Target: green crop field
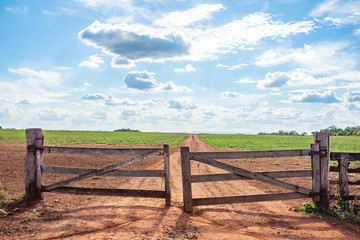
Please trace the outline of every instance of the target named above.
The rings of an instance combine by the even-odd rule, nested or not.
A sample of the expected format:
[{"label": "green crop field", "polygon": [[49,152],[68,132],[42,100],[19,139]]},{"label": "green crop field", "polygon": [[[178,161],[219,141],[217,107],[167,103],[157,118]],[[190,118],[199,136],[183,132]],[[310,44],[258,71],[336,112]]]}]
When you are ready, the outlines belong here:
[{"label": "green crop field", "polygon": [[[310,149],[310,144],[314,142],[313,136],[291,136],[269,135],[254,135],[232,134],[198,134],[199,137],[206,142],[211,146],[218,149],[225,148],[231,148],[241,150],[275,150],[298,149]],[[337,136],[333,137],[333,135],[330,139],[330,152],[360,152],[360,137],[354,136]]]},{"label": "green crop field", "polygon": [[[64,131],[44,130],[45,141],[45,145],[50,144],[80,144],[93,143],[100,144],[121,145],[125,144],[128,145],[145,144],[151,146],[158,143],[166,143],[173,147],[177,146],[188,134],[180,133],[159,133],[137,132],[116,132],[94,131]],[[25,143],[25,130],[2,129],[0,132],[0,141],[14,142],[18,142]]]}]

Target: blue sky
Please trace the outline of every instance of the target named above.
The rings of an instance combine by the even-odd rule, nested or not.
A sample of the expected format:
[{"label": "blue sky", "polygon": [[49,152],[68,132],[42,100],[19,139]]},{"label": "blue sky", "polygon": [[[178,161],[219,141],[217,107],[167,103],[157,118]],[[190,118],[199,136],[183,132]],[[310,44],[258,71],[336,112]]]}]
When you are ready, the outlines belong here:
[{"label": "blue sky", "polygon": [[360,107],[360,48],[360,1],[325,0],[321,1],[299,0],[190,1],[150,0],[1,0],[0,5],[0,125],[7,128],[21,128],[40,127],[45,129],[94,130],[112,130],[122,128],[138,129],[143,131],[178,132],[251,133],[295,130],[308,133],[334,125],[342,127],[359,125]]}]

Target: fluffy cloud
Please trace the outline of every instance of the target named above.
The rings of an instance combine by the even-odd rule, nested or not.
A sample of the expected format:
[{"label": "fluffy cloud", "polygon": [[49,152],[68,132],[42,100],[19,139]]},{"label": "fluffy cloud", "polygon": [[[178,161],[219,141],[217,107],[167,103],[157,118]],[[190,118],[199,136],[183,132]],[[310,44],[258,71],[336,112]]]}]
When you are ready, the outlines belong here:
[{"label": "fluffy cloud", "polygon": [[81,98],[81,99],[90,100],[105,100],[107,98],[106,95],[98,93],[99,94],[87,94],[82,97]]},{"label": "fluffy cloud", "polygon": [[184,67],[186,68],[177,68],[173,70],[176,72],[189,72],[196,71],[196,69],[190,64],[188,64]]},{"label": "fluffy cloud", "polygon": [[350,91],[352,92],[348,92],[344,94],[344,101],[347,102],[355,102],[360,101],[360,91]]},{"label": "fluffy cloud", "polygon": [[260,56],[256,58],[255,65],[262,67],[268,67],[291,62],[299,66],[307,69],[307,71],[316,74],[325,74],[337,72],[351,69],[356,66],[356,56],[353,54],[346,51],[349,46],[349,42],[322,42],[312,45],[304,45],[304,48],[299,48],[293,49],[283,48],[275,50],[268,50]]},{"label": "fluffy cloud", "polygon": [[236,92],[223,92],[222,91],[221,96],[228,97],[238,97],[242,95]]},{"label": "fluffy cloud", "polygon": [[132,72],[128,72],[124,78],[124,81],[128,89],[129,88],[136,89],[142,91],[149,91],[156,92],[163,91],[184,92],[188,92],[193,91],[189,88],[184,86],[178,86],[174,83],[170,81],[164,84],[157,84],[155,79],[153,78],[154,73],[150,73],[146,71],[130,71]]},{"label": "fluffy cloud", "polygon": [[261,88],[265,89],[266,88],[270,88],[274,90],[276,90],[281,87],[288,85],[286,84],[291,80],[290,75],[284,72],[273,72],[275,73],[270,73],[266,74],[265,79],[258,82],[258,87]]},{"label": "fluffy cloud", "polygon": [[326,1],[318,5],[310,12],[310,16],[317,17],[323,17],[324,21],[330,22],[336,25],[349,24],[360,24],[360,15],[358,14],[360,11],[360,1],[338,0],[326,0]]},{"label": "fluffy cloud", "polygon": [[22,99],[24,100],[20,100],[18,103],[18,104],[27,105],[31,103],[26,99]]},{"label": "fluffy cloud", "polygon": [[100,7],[113,8],[123,8],[125,9],[131,6],[131,0],[74,0],[75,2],[80,3],[87,7],[94,9],[96,9]]},{"label": "fluffy cloud", "polygon": [[89,45],[102,49],[106,53],[117,56],[116,63],[121,60],[125,61],[153,59],[155,60],[173,58],[171,57],[181,56],[188,53],[190,45],[181,35],[174,33],[154,29],[143,25],[109,24],[101,23],[96,21],[79,33],[79,38]]},{"label": "fluffy cloud", "polygon": [[173,27],[186,26],[198,21],[211,18],[211,14],[225,8],[222,4],[201,4],[191,9],[183,11],[176,11],[169,13],[164,14],[161,18],[154,21],[154,25],[165,27]]},{"label": "fluffy cloud", "polygon": [[99,68],[100,66],[100,64],[104,63],[103,58],[102,60],[101,55],[97,54],[98,55],[93,55],[89,56],[89,60],[86,60],[80,63],[79,66],[84,67],[95,68]]},{"label": "fluffy cloud", "polygon": [[231,66],[229,65],[217,64],[216,67],[225,68],[227,68],[229,70],[234,70],[242,68],[246,66],[248,66],[248,64],[240,64]]},{"label": "fluffy cloud", "polygon": [[178,99],[173,99],[168,102],[169,104],[169,108],[172,109],[193,109],[197,108],[197,106],[191,103],[191,99],[185,98],[176,98]]},{"label": "fluffy cloud", "polygon": [[[193,61],[199,61],[218,58],[220,55],[234,52],[238,49],[248,49],[260,43],[262,39],[271,38],[286,37],[291,35],[310,32],[314,27],[313,21],[288,22],[274,21],[272,15],[263,13],[259,13],[251,14],[239,20],[235,20],[220,26],[204,28],[198,21],[209,19],[212,14],[225,8],[220,4],[202,4],[188,10],[168,13],[161,18],[154,21],[152,26],[136,24],[116,23],[117,24],[103,23],[96,21],[79,33],[79,38],[87,44],[100,49],[105,53],[113,56],[112,66],[117,67],[133,67],[136,61],[192,60]],[[181,16],[181,21],[176,20]]]},{"label": "fluffy cloud", "polygon": [[105,101],[105,105],[109,106],[126,105],[131,106],[129,105],[134,105],[138,104],[138,102],[127,98],[125,99],[119,99],[110,95],[109,95],[107,99]]},{"label": "fluffy cloud", "polygon": [[290,97],[290,101],[295,102],[315,103],[336,103],[340,102],[340,98],[336,97],[334,92],[330,90],[320,93],[314,90],[307,90],[301,95],[296,96],[292,96]]},{"label": "fluffy cloud", "polygon": [[106,113],[102,111],[98,111],[94,113],[90,116],[92,119],[101,120],[107,120],[108,117]]}]

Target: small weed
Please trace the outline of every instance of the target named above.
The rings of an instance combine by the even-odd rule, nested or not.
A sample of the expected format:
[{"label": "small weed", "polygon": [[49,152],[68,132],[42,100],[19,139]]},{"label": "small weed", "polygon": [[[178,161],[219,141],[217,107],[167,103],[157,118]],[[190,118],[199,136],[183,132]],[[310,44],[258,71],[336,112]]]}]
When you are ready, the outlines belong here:
[{"label": "small weed", "polygon": [[280,163],[276,162],[274,163],[269,163],[269,165],[273,165],[280,166]]},{"label": "small weed", "polygon": [[353,173],[348,173],[348,177],[355,177],[357,175]]},{"label": "small weed", "polygon": [[329,165],[332,167],[337,167],[338,165],[338,161],[330,161]]},{"label": "small weed", "polygon": [[319,207],[314,204],[309,202],[307,203],[302,204],[299,208],[294,211],[298,211],[303,212],[311,215],[328,215],[339,218],[339,219],[348,221],[353,223],[360,224],[360,206],[357,202],[357,200],[355,200],[351,203],[347,200],[343,200],[340,195],[341,194],[337,194],[335,195],[336,199],[336,205],[331,207]]},{"label": "small weed", "polygon": [[355,162],[350,162],[350,167],[356,167],[360,166],[360,161],[353,161]]},{"label": "small weed", "polygon": [[12,201],[8,199],[8,195],[7,194],[2,188],[2,184],[0,181],[0,206],[2,206],[10,202]]},{"label": "small weed", "polygon": [[300,163],[296,162],[291,165],[300,165]]}]

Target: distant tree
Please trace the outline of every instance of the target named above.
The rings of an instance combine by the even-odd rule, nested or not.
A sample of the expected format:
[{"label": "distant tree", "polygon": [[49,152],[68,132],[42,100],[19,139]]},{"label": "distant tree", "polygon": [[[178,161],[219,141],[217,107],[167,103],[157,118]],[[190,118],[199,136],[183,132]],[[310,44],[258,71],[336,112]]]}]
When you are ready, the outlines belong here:
[{"label": "distant tree", "polygon": [[3,129],[1,125],[0,128],[1,129]]},{"label": "distant tree", "polygon": [[114,130],[114,132],[141,132],[138,130],[133,130],[129,128],[124,128],[120,129]]},{"label": "distant tree", "polygon": [[320,130],[320,132],[325,132],[330,134],[330,136],[358,136],[360,131],[360,126],[350,127],[346,127],[345,129],[337,128],[337,127],[333,125],[325,129]]}]

